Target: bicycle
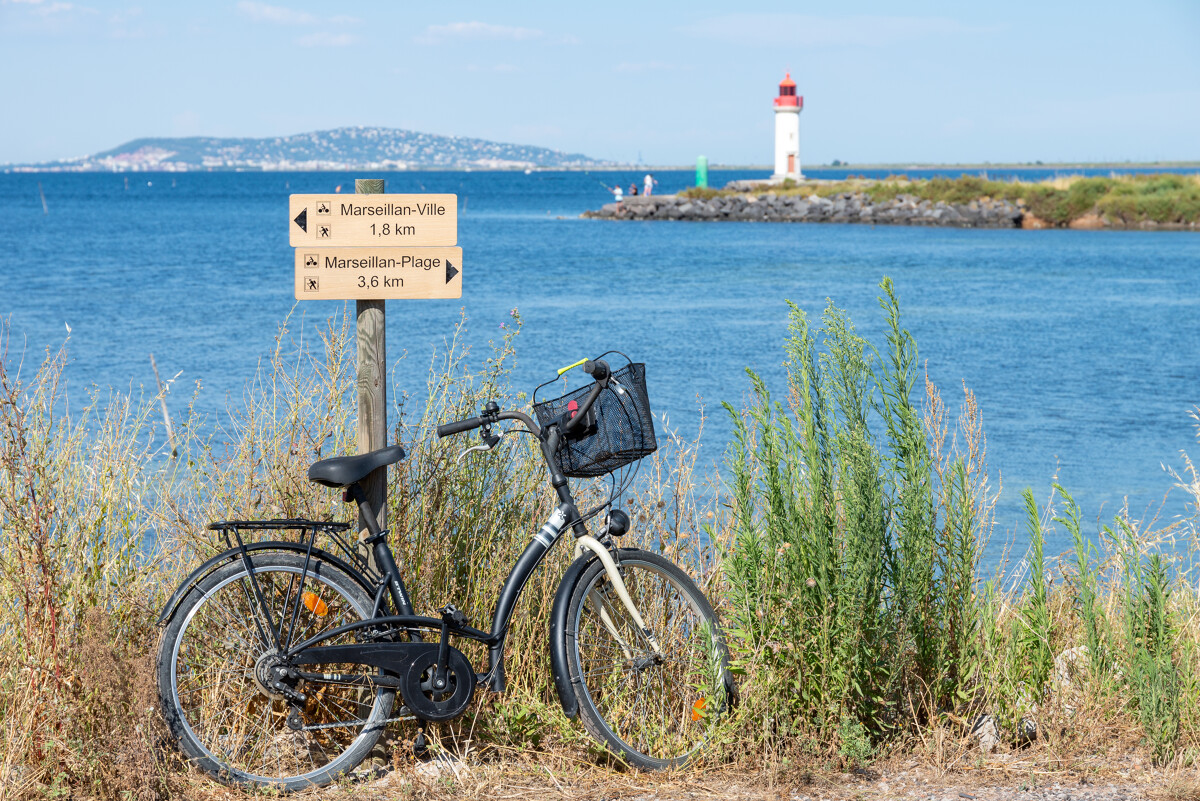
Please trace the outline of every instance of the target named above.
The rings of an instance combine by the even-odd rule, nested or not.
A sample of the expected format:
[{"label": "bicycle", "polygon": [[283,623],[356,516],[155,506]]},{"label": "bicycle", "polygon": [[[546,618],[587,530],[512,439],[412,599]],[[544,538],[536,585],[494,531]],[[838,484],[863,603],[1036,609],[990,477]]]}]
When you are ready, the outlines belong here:
[{"label": "bicycle", "polygon": [[[168,727],[183,754],[219,781],[289,790],[326,784],[354,770],[368,755],[388,723],[416,719],[420,724],[455,719],[469,707],[477,685],[499,694],[505,691],[505,638],[511,615],[527,579],[569,528],[576,539],[575,558],[560,581],[551,610],[550,641],[553,681],[565,716],[580,719],[589,733],[624,763],[650,770],[683,765],[703,750],[718,720],[737,701],[725,641],[716,614],[700,589],[682,569],[657,553],[617,546],[613,540],[628,531],[629,517],[608,499],[605,523],[595,538],[588,533],[587,518],[577,508],[567,477],[595,477],[632,464],[657,449],[645,386],[644,365],[630,363],[614,373],[603,359],[578,361],[558,374],[581,365],[594,382],[558,399],[533,404],[536,417],[487,403],[479,416],[438,426],[439,438],[481,428],[482,443],[463,452],[494,449],[504,433],[528,432],[537,442],[559,505],[522,551],[500,591],[489,630],[477,629],[450,603],[436,617],[416,615],[397,563],[361,483],[369,474],[404,458],[401,446],[314,462],[307,475],[312,482],[344,490],[344,500],[359,505],[374,566],[346,538],[348,524],[306,520],[220,521],[208,527],[222,534],[229,548],[197,568],[173,594],[158,620],[165,629],[157,660],[158,693]],[[465,638],[488,646],[488,670],[477,673],[451,638]],[[246,542],[243,532],[300,530],[301,538]],[[317,534],[328,537],[345,555],[316,547]],[[507,420],[513,424],[499,435],[493,429]]]}]

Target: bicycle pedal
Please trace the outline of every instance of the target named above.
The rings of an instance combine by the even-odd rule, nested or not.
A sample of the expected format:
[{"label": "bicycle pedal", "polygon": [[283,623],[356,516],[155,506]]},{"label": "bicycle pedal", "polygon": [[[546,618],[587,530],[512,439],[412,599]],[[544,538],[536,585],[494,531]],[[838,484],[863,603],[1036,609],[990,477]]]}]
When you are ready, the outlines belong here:
[{"label": "bicycle pedal", "polygon": [[423,729],[418,731],[417,735],[413,742],[413,753],[415,758],[420,759],[424,758],[428,754],[429,748]]}]

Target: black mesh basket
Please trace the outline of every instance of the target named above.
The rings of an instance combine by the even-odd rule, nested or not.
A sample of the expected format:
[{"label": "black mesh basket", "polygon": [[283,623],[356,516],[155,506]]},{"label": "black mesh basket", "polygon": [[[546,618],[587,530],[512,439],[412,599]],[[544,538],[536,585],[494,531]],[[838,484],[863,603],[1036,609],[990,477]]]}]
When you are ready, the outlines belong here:
[{"label": "black mesh basket", "polygon": [[[645,364],[632,363],[612,373],[613,382],[601,392],[592,408],[596,416],[595,432],[580,438],[564,439],[559,446],[557,455],[564,474],[570,477],[583,478],[600,476],[614,471],[654,452],[657,446],[645,383]],[[571,401],[582,402],[591,390],[590,384],[558,398],[534,404],[533,410],[542,428],[559,419]]]}]

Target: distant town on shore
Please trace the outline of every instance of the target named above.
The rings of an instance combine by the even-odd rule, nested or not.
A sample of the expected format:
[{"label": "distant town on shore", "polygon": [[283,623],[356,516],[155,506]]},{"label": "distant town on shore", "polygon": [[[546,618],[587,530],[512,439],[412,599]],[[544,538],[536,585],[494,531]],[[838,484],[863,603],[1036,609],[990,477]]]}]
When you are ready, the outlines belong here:
[{"label": "distant town on shore", "polygon": [[[430,170],[623,170],[644,165],[592,158],[585,155],[532,146],[379,127],[345,127],[281,137],[247,138],[189,137],[142,137],[93,155],[47,162],[0,165],[0,172],[181,172],[204,171],[341,171],[367,169],[381,171]],[[975,170],[995,168],[1105,168],[1122,169],[1200,167],[1200,161],[1146,162],[982,162],[955,164],[909,163],[851,163],[836,158],[828,164],[810,164],[808,169],[909,170],[928,168],[956,168]],[[757,170],[770,169],[768,164],[726,164],[713,161],[713,168]],[[690,165],[653,165],[654,169],[686,168]]]},{"label": "distant town on shore", "polygon": [[373,127],[347,127],[282,137],[244,138],[189,137],[183,138],[140,138],[91,156],[42,163],[3,165],[5,172],[176,172],[246,170],[251,171],[311,171],[443,169],[511,170],[539,168],[584,169],[612,167],[614,163],[536,146],[500,143],[467,137],[444,136],[400,129]]}]

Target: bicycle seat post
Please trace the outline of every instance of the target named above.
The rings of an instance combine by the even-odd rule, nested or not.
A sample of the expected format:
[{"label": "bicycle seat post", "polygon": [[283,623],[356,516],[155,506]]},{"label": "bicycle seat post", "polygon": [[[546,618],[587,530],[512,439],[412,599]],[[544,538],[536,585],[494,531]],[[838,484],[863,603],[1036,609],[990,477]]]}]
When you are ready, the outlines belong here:
[{"label": "bicycle seat post", "polygon": [[387,543],[387,531],[381,528],[367,493],[361,485],[356,482],[346,487],[346,496],[357,503],[368,534],[365,541],[369,546],[375,565],[387,583],[398,613],[402,615],[413,615],[414,611],[408,594],[401,577],[399,568]]}]

